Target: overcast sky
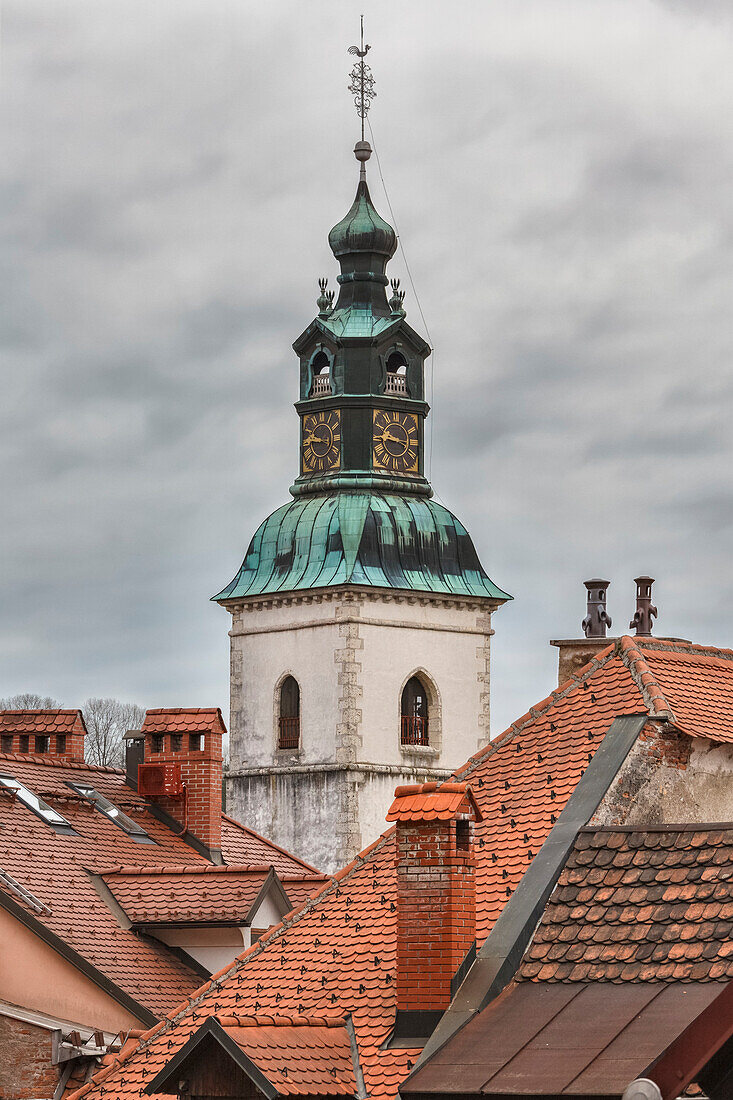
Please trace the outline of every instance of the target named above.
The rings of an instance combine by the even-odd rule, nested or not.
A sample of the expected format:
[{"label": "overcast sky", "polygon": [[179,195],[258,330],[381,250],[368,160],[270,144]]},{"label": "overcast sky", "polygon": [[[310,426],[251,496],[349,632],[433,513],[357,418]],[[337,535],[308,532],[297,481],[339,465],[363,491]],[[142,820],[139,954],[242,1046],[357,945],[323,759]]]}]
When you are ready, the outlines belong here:
[{"label": "overcast sky", "polygon": [[[554,686],[556,657],[548,639],[579,635],[587,576],[609,577],[614,632],[627,629],[638,572],[657,577],[658,633],[733,647],[733,328],[730,297],[733,286],[733,24],[728,3],[636,0],[363,0],[255,3],[250,0],[5,0],[3,29],[2,296],[0,695],[36,690],[76,707],[88,695],[112,695],[148,706],[228,705],[228,614],[207,600],[233,577],[259,521],[283,502],[297,469],[297,361],[289,345],[316,314],[317,276],[337,274],[326,233],[350,206],[357,179],[352,151],[358,122],[346,85],[363,8],[377,93],[370,117],[384,177],[434,346],[432,479],[438,498],[468,526],[491,579],[516,597],[495,616],[492,680],[494,734]],[[401,255],[389,267],[407,285],[408,320],[424,331]],[[369,179],[379,212],[390,216],[373,158]]]}]

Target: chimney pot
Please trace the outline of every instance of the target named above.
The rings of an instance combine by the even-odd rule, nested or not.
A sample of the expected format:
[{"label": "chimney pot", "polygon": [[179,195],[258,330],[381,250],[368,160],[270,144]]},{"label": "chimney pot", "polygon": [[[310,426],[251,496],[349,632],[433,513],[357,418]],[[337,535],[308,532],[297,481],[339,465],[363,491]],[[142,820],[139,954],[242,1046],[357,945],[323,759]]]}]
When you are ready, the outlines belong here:
[{"label": "chimney pot", "polygon": [[606,610],[607,591],[610,581],[595,578],[584,582],[587,592],[587,613],[581,625],[586,638],[606,638],[606,629],[612,627],[612,621]]},{"label": "chimney pot", "polygon": [[637,636],[651,636],[652,632],[653,620],[658,614],[657,608],[652,603],[652,587],[655,579],[648,576],[635,577],[636,591],[636,610],[634,616],[630,622],[629,627],[635,629]]}]

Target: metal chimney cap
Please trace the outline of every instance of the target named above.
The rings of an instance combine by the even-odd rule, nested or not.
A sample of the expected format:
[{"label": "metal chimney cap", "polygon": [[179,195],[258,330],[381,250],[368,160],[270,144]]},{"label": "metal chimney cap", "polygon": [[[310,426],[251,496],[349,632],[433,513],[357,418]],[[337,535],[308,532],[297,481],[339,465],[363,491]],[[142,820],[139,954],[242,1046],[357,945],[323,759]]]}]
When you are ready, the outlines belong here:
[{"label": "metal chimney cap", "polygon": [[662,1100],[662,1094],[656,1083],[648,1079],[644,1079],[640,1078],[629,1084],[623,1094],[622,1100]]},{"label": "metal chimney cap", "polygon": [[593,588],[608,588],[612,582],[598,578],[590,579],[583,582],[586,588],[589,590]]},{"label": "metal chimney cap", "polygon": [[634,583],[638,584],[646,582],[646,583],[653,584],[655,583],[655,578],[648,576],[640,576],[634,579]]}]

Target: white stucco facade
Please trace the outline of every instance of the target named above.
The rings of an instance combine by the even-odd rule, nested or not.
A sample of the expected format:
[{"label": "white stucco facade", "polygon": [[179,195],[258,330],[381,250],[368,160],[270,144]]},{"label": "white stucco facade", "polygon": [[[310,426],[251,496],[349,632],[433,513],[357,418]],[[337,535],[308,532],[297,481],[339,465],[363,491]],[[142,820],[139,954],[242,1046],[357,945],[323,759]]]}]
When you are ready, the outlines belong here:
[{"label": "white stucco facade", "polygon": [[[228,809],[251,826],[326,871],[342,865],[384,830],[384,818],[396,784],[444,777],[489,740],[489,657],[493,600],[439,596],[354,587],[231,601],[231,770],[228,780]],[[427,689],[429,746],[401,745],[400,703],[405,682],[416,674]],[[300,747],[296,750],[278,749],[279,689],[285,676],[293,676],[300,688]]]}]

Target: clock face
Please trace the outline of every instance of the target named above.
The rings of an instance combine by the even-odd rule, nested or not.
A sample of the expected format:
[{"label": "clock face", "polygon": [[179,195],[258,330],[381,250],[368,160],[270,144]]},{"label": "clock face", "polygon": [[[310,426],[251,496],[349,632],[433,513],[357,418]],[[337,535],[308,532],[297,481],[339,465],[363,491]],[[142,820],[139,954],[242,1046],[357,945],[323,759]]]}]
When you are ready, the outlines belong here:
[{"label": "clock face", "polygon": [[419,435],[417,415],[413,413],[375,409],[373,416],[373,467],[402,474],[416,475],[419,471]]},{"label": "clock face", "polygon": [[302,421],[302,445],[301,450],[302,472],[307,474],[320,473],[338,469],[340,465],[341,447],[340,415],[338,409],[303,415]]}]

